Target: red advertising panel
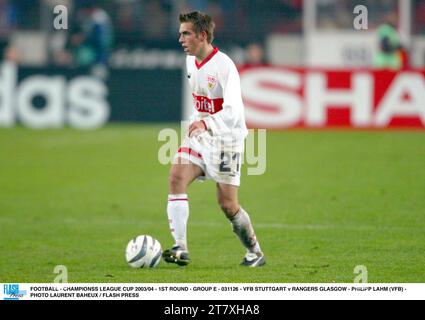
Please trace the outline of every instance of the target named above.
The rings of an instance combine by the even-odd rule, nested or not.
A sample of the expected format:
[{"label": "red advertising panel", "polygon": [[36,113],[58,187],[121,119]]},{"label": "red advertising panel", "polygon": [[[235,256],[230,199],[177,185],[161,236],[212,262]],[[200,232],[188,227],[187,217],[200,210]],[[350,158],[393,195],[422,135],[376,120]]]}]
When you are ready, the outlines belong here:
[{"label": "red advertising panel", "polygon": [[243,99],[245,104],[246,122],[250,128],[266,128],[273,129],[296,128],[331,128],[335,127],[377,129],[406,128],[425,129],[425,70],[411,70],[399,72],[367,70],[332,70],[291,68],[283,67],[259,66],[240,68],[240,73]]}]

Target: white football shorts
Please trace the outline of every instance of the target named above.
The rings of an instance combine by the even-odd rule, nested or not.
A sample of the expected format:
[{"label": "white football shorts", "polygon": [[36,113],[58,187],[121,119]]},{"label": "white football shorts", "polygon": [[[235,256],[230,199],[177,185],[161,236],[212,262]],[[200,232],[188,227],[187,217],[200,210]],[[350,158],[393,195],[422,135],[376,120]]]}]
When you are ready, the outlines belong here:
[{"label": "white football shorts", "polygon": [[203,171],[205,176],[198,177],[198,180],[210,179],[220,183],[238,186],[240,185],[240,172],[244,153],[236,151],[237,148],[226,146],[224,146],[207,132],[204,131],[200,134],[194,134],[189,138],[187,135],[184,139],[182,144],[174,158],[173,163],[188,163],[188,161],[200,167]]}]

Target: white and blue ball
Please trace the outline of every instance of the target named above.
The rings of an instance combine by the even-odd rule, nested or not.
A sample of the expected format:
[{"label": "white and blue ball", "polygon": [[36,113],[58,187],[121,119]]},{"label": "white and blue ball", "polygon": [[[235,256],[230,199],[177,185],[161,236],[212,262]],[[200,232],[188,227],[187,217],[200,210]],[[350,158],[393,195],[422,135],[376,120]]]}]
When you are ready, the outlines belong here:
[{"label": "white and blue ball", "polygon": [[128,244],[126,250],[126,260],[129,265],[134,268],[152,268],[156,267],[159,263],[161,259],[162,253],[162,249],[161,245],[158,240],[148,235],[141,235],[132,239]]}]

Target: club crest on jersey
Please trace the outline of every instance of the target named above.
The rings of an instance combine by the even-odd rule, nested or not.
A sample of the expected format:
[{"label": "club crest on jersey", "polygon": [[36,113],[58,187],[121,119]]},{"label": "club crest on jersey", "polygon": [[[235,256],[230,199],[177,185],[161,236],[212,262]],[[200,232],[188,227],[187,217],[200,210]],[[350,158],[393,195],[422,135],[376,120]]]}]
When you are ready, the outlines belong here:
[{"label": "club crest on jersey", "polygon": [[215,86],[217,81],[215,77],[210,75],[209,74],[207,78],[208,88],[211,89]]}]

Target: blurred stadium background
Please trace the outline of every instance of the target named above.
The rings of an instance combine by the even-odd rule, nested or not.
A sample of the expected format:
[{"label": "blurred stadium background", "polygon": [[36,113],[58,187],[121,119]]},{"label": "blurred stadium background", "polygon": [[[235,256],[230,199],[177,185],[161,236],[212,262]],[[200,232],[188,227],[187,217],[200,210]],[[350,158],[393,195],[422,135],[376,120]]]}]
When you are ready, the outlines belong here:
[{"label": "blurred stadium background", "polygon": [[[174,0],[66,1],[43,0],[24,1],[1,0],[0,5],[0,51],[3,57],[1,80],[1,91],[0,126],[9,127],[19,123],[34,128],[64,127],[98,128],[109,122],[178,122],[190,112],[190,96],[184,88],[182,73],[184,57],[177,40],[179,11],[202,10],[209,12],[216,21],[216,45],[231,56],[240,68],[264,66],[271,67],[251,70],[241,76],[247,111],[247,121],[251,126],[282,128],[298,126],[316,127],[337,126],[360,127],[381,127],[396,126],[424,128],[423,96],[413,94],[424,88],[422,68],[425,64],[425,2],[421,0],[344,1],[322,0],[274,0],[266,1]],[[393,74],[376,72],[372,69],[413,70],[400,78]],[[360,19],[362,30],[355,30],[355,21],[363,11],[355,11],[360,5],[367,9],[367,19]],[[59,16],[64,12],[59,8],[66,8],[66,21]],[[63,24],[55,28],[55,19]],[[60,95],[58,91],[66,91],[68,95]],[[403,79],[410,83],[405,89]],[[316,98],[317,91],[324,93]],[[339,106],[344,110],[332,110]],[[402,103],[409,104],[403,109]]]},{"label": "blurred stadium background", "polygon": [[[54,266],[61,264],[68,267],[70,282],[352,282],[356,265],[366,265],[370,282],[424,282],[425,218],[425,0],[233,0],[107,0],[103,1],[51,0],[0,0],[0,282],[52,282]],[[191,217],[189,237],[194,265],[183,270],[161,264],[155,272],[137,272],[127,267],[124,260],[124,248],[130,238],[143,233],[154,235],[166,248],[171,243],[165,211],[168,167],[160,164],[157,157],[161,143],[157,135],[164,127],[179,130],[180,121],[190,114],[191,103],[183,68],[185,57],[178,42],[178,13],[192,10],[206,11],[216,22],[215,45],[232,57],[240,69],[247,123],[252,128],[274,129],[267,132],[267,170],[263,176],[248,176],[244,167],[240,199],[252,216],[269,262],[265,270],[241,270],[235,267],[244,254],[214,201],[214,184],[196,185],[191,188]],[[367,20],[363,18],[360,30],[355,29],[355,7],[361,5],[368,9]],[[64,8],[68,19],[57,20]],[[66,29],[55,28],[55,21]],[[218,258],[210,261],[212,251]]]}]

